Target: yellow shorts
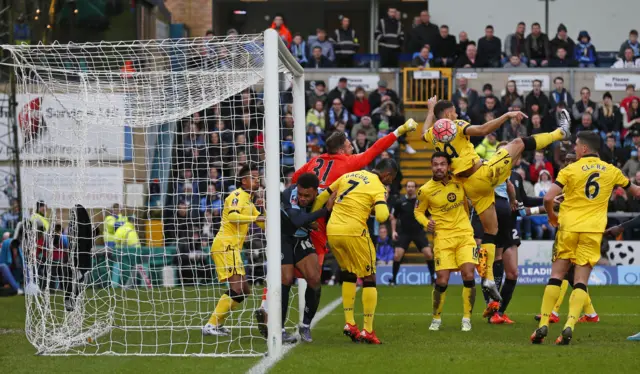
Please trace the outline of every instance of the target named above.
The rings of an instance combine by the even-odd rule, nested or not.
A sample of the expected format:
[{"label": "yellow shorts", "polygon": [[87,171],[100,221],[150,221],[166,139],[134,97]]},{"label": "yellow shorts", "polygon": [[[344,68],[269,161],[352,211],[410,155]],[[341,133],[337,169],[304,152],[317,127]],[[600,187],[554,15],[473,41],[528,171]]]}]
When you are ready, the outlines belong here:
[{"label": "yellow shorts", "polygon": [[235,249],[230,246],[218,249],[219,248],[212,248],[211,252],[211,256],[214,262],[218,280],[219,282],[223,282],[230,278],[233,275],[246,275],[241,255],[240,249]]},{"label": "yellow shorts", "polygon": [[494,191],[495,187],[504,182],[510,177],[512,166],[512,159],[507,150],[503,148],[498,151],[487,161],[472,175],[468,178],[463,180],[463,185],[466,195],[472,202],[474,208],[478,215],[482,213],[495,203],[495,196]]},{"label": "yellow shorts", "polygon": [[369,236],[370,235],[360,236],[327,235],[331,250],[336,258],[341,269],[356,274],[359,278],[374,274],[376,271],[376,255],[375,248]]},{"label": "yellow shorts", "polygon": [[601,243],[603,235],[600,233],[583,233],[563,231],[558,231],[554,242],[552,256],[552,261],[559,259],[569,260],[576,265],[583,266],[589,265],[591,267],[595,266],[601,256]]},{"label": "yellow shorts", "polygon": [[451,237],[440,237],[436,236],[434,244],[434,258],[436,271],[441,270],[455,270],[459,269],[461,265],[467,263],[478,264],[479,249],[478,248],[472,234],[468,235]]}]

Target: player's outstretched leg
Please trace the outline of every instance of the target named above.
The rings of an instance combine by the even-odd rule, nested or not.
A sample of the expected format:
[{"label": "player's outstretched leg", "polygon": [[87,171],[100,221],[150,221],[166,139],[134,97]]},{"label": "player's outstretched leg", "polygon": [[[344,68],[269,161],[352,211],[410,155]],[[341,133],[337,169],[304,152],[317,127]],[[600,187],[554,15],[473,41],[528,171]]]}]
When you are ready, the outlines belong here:
[{"label": "player's outstretched leg", "polygon": [[350,337],[353,342],[357,342],[359,338],[360,332],[356,324],[354,316],[354,309],[356,293],[356,288],[357,276],[354,274],[344,270],[341,272],[343,308],[345,319],[345,325],[343,331],[343,335]]},{"label": "player's outstretched leg", "polygon": [[359,337],[360,342],[371,344],[381,344],[381,341],[377,337],[373,328],[373,323],[375,311],[377,304],[377,292],[375,274],[373,274],[363,278],[363,286],[362,299],[364,319],[363,329],[362,330]]}]

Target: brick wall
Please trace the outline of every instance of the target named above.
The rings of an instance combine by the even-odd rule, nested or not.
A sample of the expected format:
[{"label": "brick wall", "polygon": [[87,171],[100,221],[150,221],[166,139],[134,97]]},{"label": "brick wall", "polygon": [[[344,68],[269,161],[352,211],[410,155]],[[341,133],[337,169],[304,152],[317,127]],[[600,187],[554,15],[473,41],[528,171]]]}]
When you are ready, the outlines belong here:
[{"label": "brick wall", "polygon": [[203,36],[207,30],[212,29],[212,0],[166,0],[165,4],[171,13],[172,17],[172,23],[183,23],[190,29],[190,36]]}]

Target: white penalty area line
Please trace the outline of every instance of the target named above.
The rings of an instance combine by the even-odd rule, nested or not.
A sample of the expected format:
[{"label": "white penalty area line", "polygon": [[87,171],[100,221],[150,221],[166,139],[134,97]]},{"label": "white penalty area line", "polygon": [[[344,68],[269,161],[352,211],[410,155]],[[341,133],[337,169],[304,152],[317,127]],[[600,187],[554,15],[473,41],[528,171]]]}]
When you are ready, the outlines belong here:
[{"label": "white penalty area line", "polygon": [[[300,339],[295,344],[285,345],[283,343],[282,354],[276,357],[265,357],[261,360],[246,373],[248,374],[262,374],[267,372],[283,358],[287,355],[287,353],[301,343]],[[327,305],[317,312],[311,324],[311,328],[313,328],[325,317],[332,314],[331,312],[342,303],[342,298],[340,297],[331,302]]]},{"label": "white penalty area line", "polygon": [[[375,313],[374,317],[383,316],[432,316],[432,313],[426,312],[403,312],[401,313]],[[634,317],[640,316],[640,313],[598,313],[599,316],[610,317],[621,317],[625,316]],[[512,316],[533,316],[537,313],[507,313],[507,315]],[[462,316],[462,313],[442,313],[446,315],[457,316]],[[342,313],[331,313],[328,315],[342,315]]]}]

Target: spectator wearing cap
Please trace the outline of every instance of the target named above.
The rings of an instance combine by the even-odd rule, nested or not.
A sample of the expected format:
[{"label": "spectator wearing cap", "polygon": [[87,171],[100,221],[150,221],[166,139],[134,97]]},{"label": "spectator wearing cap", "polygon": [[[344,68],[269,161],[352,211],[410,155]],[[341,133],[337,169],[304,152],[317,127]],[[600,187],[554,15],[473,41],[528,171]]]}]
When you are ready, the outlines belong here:
[{"label": "spectator wearing cap", "polygon": [[497,151],[497,144],[498,146],[497,137],[497,132],[492,132],[486,136],[478,146],[476,146],[475,150],[478,156],[485,160],[490,159]]},{"label": "spectator wearing cap", "polygon": [[321,48],[322,55],[332,62],[335,60],[334,47],[333,43],[327,39],[327,34],[325,30],[319,27],[316,31],[316,37],[309,37],[309,45],[312,50],[317,47]]},{"label": "spectator wearing cap", "polygon": [[293,36],[293,41],[290,48],[291,54],[295,57],[297,61],[302,67],[306,67],[308,62],[307,53],[307,46],[300,33],[296,33],[294,37]]},{"label": "spectator wearing cap", "polygon": [[271,28],[276,30],[287,46],[290,47],[292,40],[292,35],[288,28],[284,25],[284,19],[282,15],[276,15],[273,20],[272,25],[271,23]]},{"label": "spectator wearing cap", "polygon": [[526,26],[524,22],[519,22],[516,29],[515,33],[510,34],[505,38],[504,49],[504,54],[507,61],[514,55],[518,56],[522,62],[526,63],[527,61],[525,53],[525,28]]},{"label": "spectator wearing cap", "polygon": [[578,61],[578,67],[596,67],[597,57],[595,48],[591,42],[591,38],[588,32],[583,30],[584,31],[580,31],[578,38],[578,42],[575,49],[574,56],[575,60]]},{"label": "spectator wearing cap", "polygon": [[315,106],[316,102],[319,100],[323,102],[325,107],[326,107],[328,100],[328,96],[326,90],[326,86],[324,81],[319,80],[314,83],[311,91],[307,98],[306,103],[310,109],[312,105]]},{"label": "spectator wearing cap", "polygon": [[386,68],[397,67],[399,62],[398,60],[404,40],[404,33],[402,25],[397,18],[398,10],[393,7],[389,7],[387,13],[387,17],[380,19],[376,28],[375,35],[376,41],[378,42],[380,59],[380,66]]},{"label": "spectator wearing cap", "polygon": [[355,30],[351,26],[349,17],[343,17],[341,21],[341,26],[334,31],[335,52],[336,60],[336,66],[340,68],[346,68],[353,67],[354,63],[354,56],[357,52],[360,45]]},{"label": "spectator wearing cap", "polygon": [[465,54],[458,59],[455,67],[462,68],[480,68],[485,67],[484,62],[477,58],[477,47],[473,44],[469,44],[466,49]]},{"label": "spectator wearing cap", "polygon": [[485,36],[478,39],[477,53],[478,58],[483,66],[497,68],[495,67],[500,67],[501,54],[502,48],[502,43],[500,39],[494,35],[494,29],[492,25],[487,25],[485,29]]},{"label": "spectator wearing cap", "polygon": [[[509,142],[517,138],[525,138],[527,135],[527,127],[522,122],[521,117],[512,117],[503,127],[502,136],[502,140]],[[516,99],[516,100],[512,102],[510,110],[517,111],[522,108],[522,103],[520,99]]]},{"label": "spectator wearing cap", "polygon": [[453,103],[456,104],[458,103],[460,98],[466,98],[467,100],[469,110],[475,107],[479,99],[479,95],[477,91],[469,87],[467,78],[461,77],[456,80],[456,89],[453,95]]},{"label": "spectator wearing cap", "polygon": [[640,43],[638,40],[638,30],[632,29],[629,34],[629,38],[621,44],[618,55],[619,58],[625,58],[625,52],[627,48],[632,48],[634,58],[640,58]]},{"label": "spectator wearing cap", "polygon": [[433,63],[431,58],[432,58],[430,51],[430,45],[424,45],[421,49],[420,53],[412,60],[411,67],[417,67],[421,69],[427,68],[431,67]]},{"label": "spectator wearing cap", "polygon": [[531,25],[531,32],[525,40],[525,54],[529,61],[529,66],[534,67],[547,66],[551,55],[550,51],[549,40],[546,34],[542,33],[541,28],[539,23],[536,22]]},{"label": "spectator wearing cap", "polygon": [[362,86],[357,86],[355,92],[355,100],[353,105],[353,109],[352,113],[356,118],[358,120],[364,116],[368,116],[371,112],[371,107],[368,99],[366,96],[366,92]]},{"label": "spectator wearing cap", "polygon": [[381,105],[383,97],[386,96],[397,105],[399,104],[399,97],[396,92],[388,88],[388,83],[384,80],[379,80],[377,85],[377,89],[369,94],[369,101],[372,111],[376,109]]},{"label": "spectator wearing cap", "polygon": [[434,46],[439,36],[439,30],[438,26],[430,22],[430,15],[428,11],[424,10],[420,12],[419,20],[421,21],[411,30],[408,46],[409,48],[409,52],[420,52],[420,51],[424,45]]},{"label": "spectator wearing cap", "polygon": [[597,104],[590,100],[591,90],[587,87],[583,87],[580,92],[581,99],[575,103],[572,107],[572,111],[573,117],[577,122],[581,122],[582,116],[586,113],[590,114],[594,122],[598,122],[598,117]]},{"label": "spectator wearing cap", "polygon": [[322,51],[322,47],[318,46],[312,47],[312,54],[306,67],[317,68],[329,68],[333,67],[331,60],[324,56]]},{"label": "spectator wearing cap", "polygon": [[567,55],[573,56],[575,47],[575,42],[568,36],[567,29],[565,25],[561,23],[558,27],[556,37],[550,41],[551,54],[555,56],[557,52],[558,48],[562,48],[569,54]]},{"label": "spectator wearing cap", "polygon": [[631,47],[627,47],[624,52],[624,56],[616,61],[612,66],[612,68],[636,68],[640,67],[640,58],[635,58],[634,53]]},{"label": "spectator wearing cap", "polygon": [[562,102],[566,105],[565,106],[570,108],[574,105],[574,100],[571,94],[565,89],[564,84],[564,79],[559,76],[554,79],[554,90],[550,92],[549,96],[550,102],[550,111],[555,111],[556,106]]},{"label": "spectator wearing cap", "polygon": [[542,91],[542,81],[535,79],[533,82],[533,88],[531,92],[526,96],[525,101],[526,113],[530,116],[534,113],[539,113],[542,117],[548,112],[549,104],[549,99],[546,94]]},{"label": "spectator wearing cap", "polygon": [[458,39],[458,43],[456,47],[456,61],[462,57],[466,54],[467,47],[470,43],[471,44],[475,45],[475,42],[471,41],[468,39],[468,35],[465,31],[461,31],[459,34]]},{"label": "spectator wearing cap", "polygon": [[348,82],[347,78],[341,77],[338,82],[336,87],[329,92],[328,96],[328,100],[332,103],[335,98],[339,98],[346,109],[350,112],[353,110],[355,99],[354,93],[349,90],[347,86]]},{"label": "spectator wearing cap", "polygon": [[512,55],[509,59],[504,65],[504,68],[511,68],[515,69],[517,68],[521,69],[525,68],[524,69],[528,68],[528,67],[525,63],[521,61],[520,57],[516,55]]},{"label": "spectator wearing cap", "polygon": [[365,135],[370,142],[375,142],[377,138],[377,131],[373,125],[371,117],[367,116],[363,116],[360,120],[360,122],[354,125],[351,131],[351,138],[355,139],[359,131],[364,131]]},{"label": "spectator wearing cap", "polygon": [[559,47],[556,51],[556,54],[552,58],[549,63],[549,67],[577,67],[578,65],[577,61],[573,59],[573,55],[569,55],[567,51],[563,47]]},{"label": "spectator wearing cap", "polygon": [[622,125],[622,115],[618,106],[619,105],[614,104],[611,93],[605,92],[603,95],[603,100],[598,109],[598,120],[601,130],[608,135],[612,135],[616,138],[616,142],[619,146],[619,138]]},{"label": "spectator wearing cap", "polygon": [[440,27],[439,34],[434,43],[433,48],[434,62],[435,66],[444,67],[451,67],[455,64],[456,50],[456,41],[455,36],[449,34],[449,29],[447,25],[441,25]]}]

